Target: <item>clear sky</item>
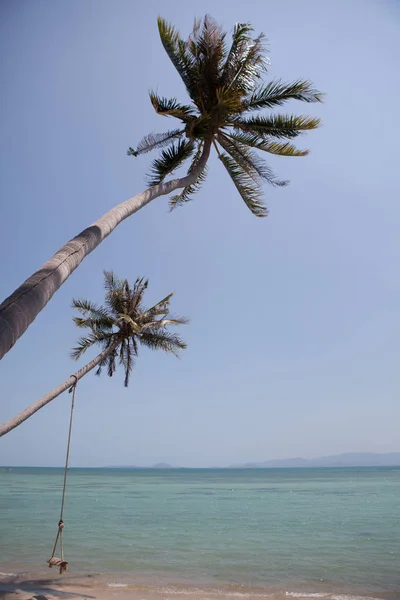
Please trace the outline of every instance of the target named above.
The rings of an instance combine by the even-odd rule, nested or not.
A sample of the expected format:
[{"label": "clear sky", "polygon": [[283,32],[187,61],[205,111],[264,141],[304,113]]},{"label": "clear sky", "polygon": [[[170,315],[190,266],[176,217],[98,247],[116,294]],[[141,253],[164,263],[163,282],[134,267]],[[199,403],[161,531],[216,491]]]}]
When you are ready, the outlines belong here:
[{"label": "clear sky", "polygon": [[[209,12],[229,31],[236,22],[249,21],[270,40],[271,77],[311,79],[327,96],[323,106],[295,104],[287,109],[321,116],[325,126],[300,141],[313,152],[306,158],[275,158],[270,161],[280,177],[292,180],[286,189],[265,188],[270,217],[264,221],[251,215],[213,155],[207,182],[194,201],[169,215],[166,197],[157,200],[124,223],[78,268],[0,365],[0,421],[4,421],[54,387],[78,367],[67,355],[77,336],[70,306],[74,295],[102,302],[102,272],[105,267],[133,281],[139,274],[149,277],[148,303],[174,290],[173,310],[192,319],[180,332],[190,345],[179,361],[167,355],[142,351],[128,389],[124,389],[122,372],[111,378],[87,375],[78,388],[71,460],[73,466],[168,463],[186,466],[209,466],[296,456],[308,457],[350,451],[399,452],[400,220],[399,117],[400,8],[396,0],[304,0],[171,2],[112,0],[2,0],[0,7],[1,121],[0,156],[0,297],[4,298],[63,244],[114,205],[144,189],[150,155],[135,159],[125,154],[146,132],[166,130],[171,123],[155,114],[146,95],[150,88],[185,101],[184,89],[158,39],[156,17],[160,13],[188,35],[194,17]],[[0,441],[0,465],[61,465],[64,459],[70,396],[66,393]]]}]

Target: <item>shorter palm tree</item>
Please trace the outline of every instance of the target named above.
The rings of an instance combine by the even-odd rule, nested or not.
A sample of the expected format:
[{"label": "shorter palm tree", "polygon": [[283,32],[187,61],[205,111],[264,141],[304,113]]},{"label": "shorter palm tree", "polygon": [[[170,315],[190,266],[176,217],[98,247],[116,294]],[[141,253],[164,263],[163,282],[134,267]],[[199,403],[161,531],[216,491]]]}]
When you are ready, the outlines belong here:
[{"label": "shorter palm tree", "polygon": [[138,346],[142,345],[154,350],[159,349],[177,356],[179,350],[185,349],[186,345],[179,336],[168,331],[168,326],[187,323],[187,319],[180,317],[172,318],[169,314],[169,304],[172,293],[152,307],[147,310],[143,305],[143,297],[148,285],[148,280],[137,279],[132,289],[127,281],[116,278],[113,272],[104,271],[106,292],[105,306],[99,306],[87,300],[73,300],[73,306],[81,313],[82,317],[74,317],[73,320],[78,327],[88,329],[89,333],[79,339],[78,344],[72,351],[71,356],[75,359],[79,359],[92,345],[100,345],[103,349],[104,357],[100,362],[96,373],[100,374],[103,367],[107,366],[107,372],[110,377],[116,372],[117,358],[125,371],[124,386],[128,386],[131,372],[138,354]]},{"label": "shorter palm tree", "polygon": [[77,345],[71,352],[71,357],[77,360],[91,347],[100,346],[101,352],[87,364],[57,387],[14,417],[0,426],[0,437],[12,430],[66,390],[75,385],[79,379],[97,367],[96,374],[100,375],[103,367],[107,367],[107,373],[110,377],[115,373],[118,362],[125,371],[124,385],[128,386],[131,372],[137,358],[140,345],[156,350],[161,350],[178,356],[179,351],[186,348],[186,343],[177,335],[169,331],[169,327],[188,323],[187,318],[170,316],[171,293],[149,309],[143,305],[143,299],[149,281],[139,277],[131,288],[127,279],[121,280],[110,271],[105,271],[105,306],[100,306],[88,300],[74,299],[73,306],[82,315],[73,317],[75,324],[80,328],[87,329],[89,333],[79,338]]}]

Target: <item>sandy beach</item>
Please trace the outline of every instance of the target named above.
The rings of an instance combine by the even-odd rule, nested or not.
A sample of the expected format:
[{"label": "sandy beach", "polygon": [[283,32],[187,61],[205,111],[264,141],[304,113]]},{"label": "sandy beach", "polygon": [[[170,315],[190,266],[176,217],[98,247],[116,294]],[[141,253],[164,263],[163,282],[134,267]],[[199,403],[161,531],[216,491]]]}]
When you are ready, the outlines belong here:
[{"label": "sandy beach", "polygon": [[22,574],[4,574],[0,580],[0,600],[58,600],[64,598],[107,600],[112,598],[124,600],[171,600],[177,597],[195,600],[231,600],[244,599],[249,600],[256,599],[283,600],[296,599],[353,600],[396,600],[400,597],[399,593],[382,593],[378,595],[347,593],[336,593],[332,590],[323,592],[310,586],[308,590],[294,592],[286,589],[276,589],[239,585],[204,585],[198,586],[179,583],[155,583],[151,584],[135,583],[130,579],[125,582],[113,581],[101,575],[74,576],[73,574],[41,576],[26,573]]},{"label": "sandy beach", "polygon": [[57,600],[61,598],[68,598],[106,600],[113,598],[124,600],[165,600],[176,597],[187,597],[196,600],[211,600],[225,598],[258,598],[269,598],[278,600],[288,596],[285,592],[268,592],[264,589],[257,589],[240,586],[213,587],[209,586],[196,587],[179,584],[157,585],[148,585],[107,581],[101,577],[76,577],[72,575],[41,577],[26,574],[8,576],[0,581],[0,598],[6,600]]}]

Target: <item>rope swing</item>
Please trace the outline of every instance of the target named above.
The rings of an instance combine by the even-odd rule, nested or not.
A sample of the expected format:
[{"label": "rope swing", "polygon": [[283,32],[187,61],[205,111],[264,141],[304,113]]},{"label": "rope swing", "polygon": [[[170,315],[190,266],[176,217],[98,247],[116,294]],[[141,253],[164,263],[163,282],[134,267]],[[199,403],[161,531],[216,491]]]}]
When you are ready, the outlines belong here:
[{"label": "rope swing", "polygon": [[[75,381],[69,390],[72,395],[70,417],[68,440],[64,473],[63,487],[60,517],[58,524],[58,529],[51,557],[47,562],[49,568],[55,567],[59,567],[59,571],[60,575],[67,571],[68,562],[64,558],[63,537],[62,535],[64,527],[63,515],[65,500],[66,484],[68,468],[70,447],[72,426],[76,387],[77,385],[78,379],[76,375],[72,375],[75,379]],[[58,542],[60,542],[60,552],[61,558],[57,558],[55,555]]]}]

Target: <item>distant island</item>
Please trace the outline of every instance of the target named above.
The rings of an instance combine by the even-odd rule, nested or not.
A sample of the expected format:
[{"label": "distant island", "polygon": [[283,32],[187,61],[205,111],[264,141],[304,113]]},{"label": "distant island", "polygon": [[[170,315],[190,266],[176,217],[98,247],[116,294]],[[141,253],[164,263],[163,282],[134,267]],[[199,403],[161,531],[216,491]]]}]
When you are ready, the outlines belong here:
[{"label": "distant island", "polygon": [[[400,452],[385,453],[345,453],[337,455],[326,456],[310,459],[298,458],[278,459],[261,462],[252,462],[241,464],[236,464],[226,467],[232,469],[262,469],[285,468],[310,468],[325,467],[330,468],[339,467],[359,467],[400,466]],[[166,463],[161,462],[150,466],[122,465],[110,466],[105,468],[126,469],[181,469],[185,467],[176,467]],[[212,467],[215,468],[227,468],[225,467]]]},{"label": "distant island", "polygon": [[233,465],[229,468],[255,468],[259,469],[278,468],[302,468],[325,467],[366,467],[389,466],[400,466],[400,452],[394,452],[385,454],[373,453],[346,453],[337,455],[325,456],[312,459],[296,458],[271,460],[263,462],[258,462]]}]

